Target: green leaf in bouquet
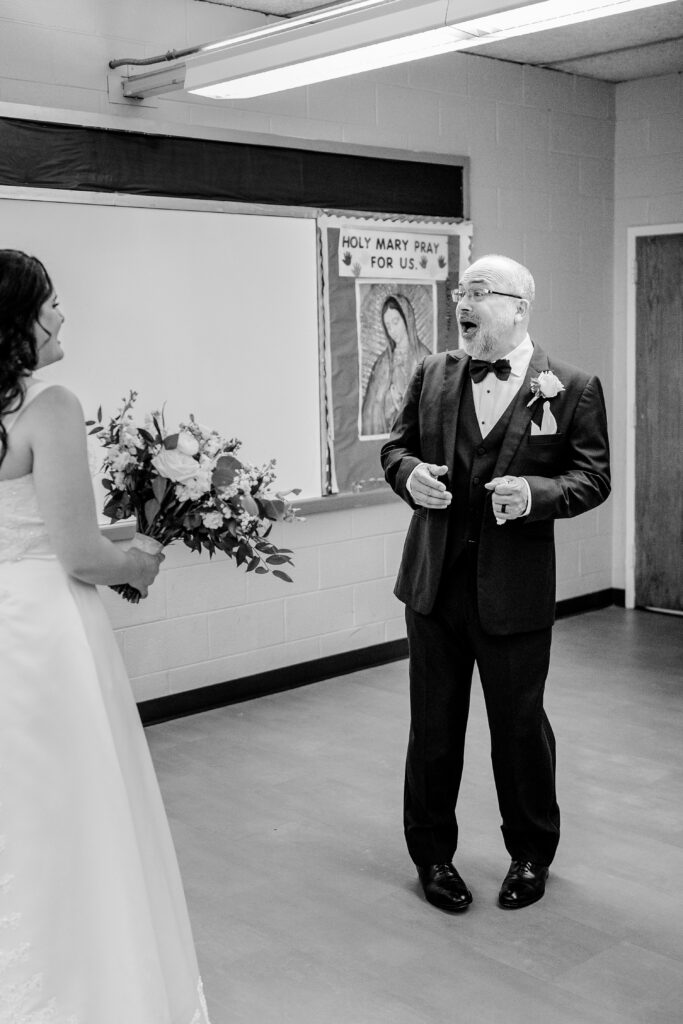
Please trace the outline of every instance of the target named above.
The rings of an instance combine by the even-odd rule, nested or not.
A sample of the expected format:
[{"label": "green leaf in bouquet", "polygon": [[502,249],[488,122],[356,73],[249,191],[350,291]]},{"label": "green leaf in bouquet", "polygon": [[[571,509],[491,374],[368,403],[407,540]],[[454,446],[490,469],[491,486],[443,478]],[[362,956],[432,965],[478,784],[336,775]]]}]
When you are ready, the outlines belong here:
[{"label": "green leaf in bouquet", "polygon": [[144,508],[145,519],[146,519],[148,525],[151,525],[155,518],[160,508],[160,503],[155,497],[150,499],[145,503]]},{"label": "green leaf in bouquet", "polygon": [[217,489],[229,487],[233,484],[237,472],[243,468],[241,463],[238,459],[231,455],[223,455],[217,461],[212,478],[213,486]]},{"label": "green leaf in bouquet", "polygon": [[241,565],[250,558],[251,552],[248,545],[243,543],[238,545],[235,556],[238,565]]},{"label": "green leaf in bouquet", "polygon": [[293,582],[292,578],[282,571],[277,569],[272,571],[272,575],[276,576],[284,581],[291,583]]},{"label": "green leaf in bouquet", "polygon": [[260,558],[257,556],[255,556],[250,559],[248,564],[247,571],[254,571],[260,563]]},{"label": "green leaf in bouquet", "polygon": [[258,499],[258,504],[264,516],[273,521],[277,521],[283,517],[285,510],[285,502],[280,499],[262,499]]},{"label": "green leaf in bouquet", "polygon": [[291,563],[291,559],[284,555],[278,554],[274,554],[266,557],[266,562],[270,565],[279,565],[287,563]]},{"label": "green leaf in bouquet", "polygon": [[161,503],[169,487],[172,486],[171,481],[157,475],[152,481],[152,490],[157,501]]},{"label": "green leaf in bouquet", "polygon": [[201,525],[201,516],[197,513],[192,513],[185,516],[183,520],[183,525],[185,529],[190,531],[195,530]]},{"label": "green leaf in bouquet", "polygon": [[124,516],[130,515],[132,508],[131,503],[128,497],[120,492],[110,493],[104,503],[103,512],[111,518],[115,517],[117,510],[122,509]]},{"label": "green leaf in bouquet", "polygon": [[156,443],[154,437],[149,431],[144,428],[138,428],[138,433],[143,440],[149,445],[152,445]]},{"label": "green leaf in bouquet", "polygon": [[175,450],[177,447],[179,437],[179,433],[171,434],[164,438],[163,443],[163,447],[168,450]]},{"label": "green leaf in bouquet", "polygon": [[241,498],[241,503],[245,512],[252,516],[259,517],[259,508],[255,500],[249,495],[243,495]]},{"label": "green leaf in bouquet", "polygon": [[268,570],[263,566],[259,566],[255,568],[255,573],[260,574],[267,574]]}]

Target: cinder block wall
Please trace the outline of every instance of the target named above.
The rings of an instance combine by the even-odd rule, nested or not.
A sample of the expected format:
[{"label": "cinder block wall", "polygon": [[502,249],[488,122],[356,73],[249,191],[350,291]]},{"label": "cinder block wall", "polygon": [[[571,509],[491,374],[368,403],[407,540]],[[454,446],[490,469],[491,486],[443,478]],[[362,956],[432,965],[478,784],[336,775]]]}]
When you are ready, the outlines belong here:
[{"label": "cinder block wall", "polygon": [[170,547],[161,573],[148,598],[138,606],[128,605],[111,591],[101,590],[139,700],[247,676],[393,640],[405,635],[402,607],[392,594],[392,582],[410,512],[398,499],[388,505],[320,514],[300,523],[279,525],[278,540],[295,550],[294,582],[289,585],[275,578],[246,574],[223,556],[198,558],[181,545]]},{"label": "cinder block wall", "polygon": [[[274,141],[281,136],[470,156],[471,162],[471,215],[474,225],[473,256],[499,251],[527,263],[536,277],[538,296],[531,335],[551,352],[602,376],[611,409],[615,89],[609,84],[468,55],[457,54],[269,97],[223,104],[172,94],[139,108],[112,102],[107,94],[106,65],[111,57],[148,56],[242,31],[267,20],[252,14],[194,0],[120,0],[119,4],[74,0],[67,4],[6,0],[0,11],[0,113],[36,117],[49,110],[83,123],[185,132],[212,138],[233,138],[235,131],[258,133]],[[139,699],[178,692],[403,636],[402,609],[391,593],[409,510],[396,501],[386,506],[312,515],[306,523],[282,527],[279,539],[296,550],[295,584],[291,587],[263,577],[247,577],[227,561],[198,560],[181,550],[171,551],[151,597],[136,609],[104,594]],[[612,513],[609,505],[558,528],[559,599],[597,591],[612,585]]]}]

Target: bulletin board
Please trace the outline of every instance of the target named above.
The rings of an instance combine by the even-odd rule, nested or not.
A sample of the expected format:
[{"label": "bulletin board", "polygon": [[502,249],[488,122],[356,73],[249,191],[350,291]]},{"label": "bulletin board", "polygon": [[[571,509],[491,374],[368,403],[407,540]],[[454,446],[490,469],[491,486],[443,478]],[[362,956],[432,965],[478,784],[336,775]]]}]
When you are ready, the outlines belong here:
[{"label": "bulletin board", "polygon": [[323,340],[325,357],[321,391],[325,402],[328,481],[330,492],[368,493],[386,488],[380,466],[380,451],[399,410],[411,375],[424,356],[458,347],[458,329],[450,294],[469,263],[472,226],[470,222],[428,221],[416,218],[369,218],[324,215],[318,218],[321,247],[321,288],[324,306]]}]

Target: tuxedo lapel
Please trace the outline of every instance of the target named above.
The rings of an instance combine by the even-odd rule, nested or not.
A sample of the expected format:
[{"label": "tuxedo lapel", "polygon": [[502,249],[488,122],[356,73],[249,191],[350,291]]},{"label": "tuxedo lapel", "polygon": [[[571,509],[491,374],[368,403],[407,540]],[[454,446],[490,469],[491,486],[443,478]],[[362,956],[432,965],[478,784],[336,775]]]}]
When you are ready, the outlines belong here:
[{"label": "tuxedo lapel", "polygon": [[463,354],[448,352],[446,361],[441,401],[441,414],[444,460],[449,469],[449,474],[452,474],[453,469],[457,426],[463,387],[467,377],[467,367],[468,361]]},{"label": "tuxedo lapel", "polygon": [[530,427],[530,423],[534,410],[534,406],[529,407],[528,403],[531,397],[531,379],[543,371],[548,369],[548,361],[547,356],[540,346],[535,345],[524,381],[515,398],[512,413],[507,430],[503,439],[493,474],[494,477],[504,476],[523,438]]}]

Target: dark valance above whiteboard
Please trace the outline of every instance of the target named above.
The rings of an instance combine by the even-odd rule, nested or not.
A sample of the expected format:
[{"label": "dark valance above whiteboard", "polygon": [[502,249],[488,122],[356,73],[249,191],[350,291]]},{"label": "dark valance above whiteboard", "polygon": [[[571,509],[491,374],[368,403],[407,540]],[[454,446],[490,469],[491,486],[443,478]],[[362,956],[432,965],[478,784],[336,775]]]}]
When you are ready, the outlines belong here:
[{"label": "dark valance above whiteboard", "polygon": [[420,154],[377,156],[364,153],[360,147],[349,146],[345,152],[230,141],[220,141],[7,118],[0,118],[0,185],[107,192],[319,208],[459,219],[466,216],[465,159],[448,157],[420,160]]}]

